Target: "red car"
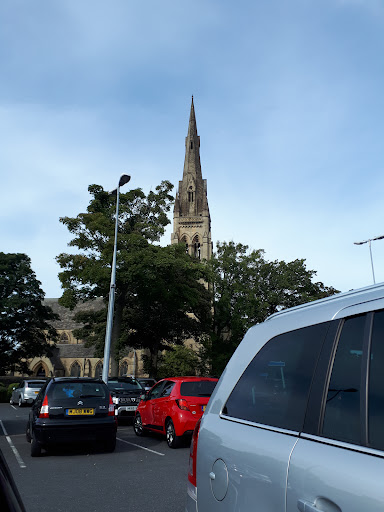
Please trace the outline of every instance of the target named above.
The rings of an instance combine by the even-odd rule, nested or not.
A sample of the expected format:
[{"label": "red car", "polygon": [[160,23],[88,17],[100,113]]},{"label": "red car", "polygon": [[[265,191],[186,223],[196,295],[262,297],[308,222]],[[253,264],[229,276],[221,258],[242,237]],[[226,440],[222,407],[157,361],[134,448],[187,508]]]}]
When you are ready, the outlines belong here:
[{"label": "red car", "polygon": [[134,430],[137,436],[143,436],[149,431],[165,434],[169,448],[175,448],[179,446],[184,436],[191,435],[198,420],[202,415],[218,380],[214,378],[202,377],[175,377],[161,380],[152,387],[141,401],[136,411],[134,422]]}]

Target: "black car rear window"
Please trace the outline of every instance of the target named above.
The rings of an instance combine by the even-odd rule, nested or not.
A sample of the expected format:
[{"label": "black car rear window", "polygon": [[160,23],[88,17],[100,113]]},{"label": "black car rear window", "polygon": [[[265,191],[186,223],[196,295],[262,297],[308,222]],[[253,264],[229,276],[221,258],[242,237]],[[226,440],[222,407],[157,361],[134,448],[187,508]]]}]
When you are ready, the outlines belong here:
[{"label": "black car rear window", "polygon": [[217,382],[208,380],[201,380],[203,381],[198,381],[182,382],[180,389],[180,394],[183,396],[206,397],[210,397],[215,387]]},{"label": "black car rear window", "polygon": [[139,382],[135,381],[137,380],[131,379],[133,380],[108,380],[108,386],[111,391],[141,391],[142,387]]},{"label": "black car rear window", "polygon": [[52,394],[52,398],[55,399],[78,398],[93,397],[106,398],[108,391],[105,385],[101,383],[97,382],[56,382],[53,387]]},{"label": "black car rear window", "polygon": [[30,388],[41,389],[45,382],[28,382],[27,384],[26,382],[26,387]]}]

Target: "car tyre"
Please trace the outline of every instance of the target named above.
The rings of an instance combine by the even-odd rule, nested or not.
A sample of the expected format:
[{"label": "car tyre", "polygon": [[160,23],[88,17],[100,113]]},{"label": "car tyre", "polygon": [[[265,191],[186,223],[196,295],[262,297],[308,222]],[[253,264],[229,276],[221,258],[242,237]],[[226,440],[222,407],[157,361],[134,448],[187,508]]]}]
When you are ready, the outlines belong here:
[{"label": "car tyre", "polygon": [[31,443],[32,440],[30,432],[30,424],[28,421],[26,429],[26,439],[28,443]]},{"label": "car tyre", "polygon": [[18,406],[21,407],[23,406],[23,402],[21,397],[20,395],[18,402]]},{"label": "car tyre", "polygon": [[143,428],[142,421],[140,414],[139,413],[135,415],[133,426],[134,426],[134,431],[137,436],[142,437],[146,435],[145,429]]},{"label": "car tyre", "polygon": [[31,444],[31,457],[39,457],[41,454],[41,448],[42,450],[40,443],[38,442],[34,433],[32,433]]},{"label": "car tyre", "polygon": [[172,420],[168,420],[166,424],[166,435],[167,443],[170,448],[177,448],[180,446],[181,442],[181,437],[176,435],[175,428],[173,423]]},{"label": "car tyre", "polygon": [[105,442],[105,450],[110,453],[114,452],[114,451],[116,447],[116,437],[114,437],[114,438]]}]

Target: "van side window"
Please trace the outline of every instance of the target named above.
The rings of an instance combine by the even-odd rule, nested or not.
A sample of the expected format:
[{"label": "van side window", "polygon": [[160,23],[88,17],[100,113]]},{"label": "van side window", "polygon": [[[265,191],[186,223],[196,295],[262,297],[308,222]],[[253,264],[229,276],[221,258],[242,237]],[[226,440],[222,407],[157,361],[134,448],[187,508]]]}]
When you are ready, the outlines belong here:
[{"label": "van side window", "polygon": [[231,394],[223,410],[223,414],[236,418],[295,431],[300,431],[303,424],[309,390],[319,353],[329,326],[329,322],[320,324],[288,332],[271,339],[255,356],[239,380]]},{"label": "van side window", "polygon": [[384,312],[382,311],[374,315],[373,329],[372,334],[371,351],[369,375],[368,414],[368,446],[375,449],[384,450]]},{"label": "van side window", "polygon": [[345,321],[340,335],[327,394],[322,436],[329,438],[357,444],[361,444],[360,419],[360,387],[364,331],[366,314],[350,318]]}]

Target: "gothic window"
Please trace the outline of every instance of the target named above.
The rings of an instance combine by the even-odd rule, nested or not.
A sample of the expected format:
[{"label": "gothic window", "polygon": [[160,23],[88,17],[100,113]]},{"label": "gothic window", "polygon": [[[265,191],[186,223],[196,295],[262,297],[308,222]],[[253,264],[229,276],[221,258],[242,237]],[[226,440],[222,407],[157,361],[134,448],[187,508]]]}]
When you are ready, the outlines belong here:
[{"label": "gothic window", "polygon": [[70,375],[72,377],[80,377],[81,367],[80,369],[80,364],[77,362],[76,362],[71,366]]},{"label": "gothic window", "polygon": [[69,338],[67,334],[68,333],[62,332],[60,335],[60,343],[65,344],[65,343],[69,343]]},{"label": "gothic window", "polygon": [[41,365],[37,368],[36,373],[36,377],[46,377],[46,373],[44,367]]},{"label": "gothic window", "polygon": [[193,149],[193,141],[191,141],[190,144],[190,149]]},{"label": "gothic window", "polygon": [[95,368],[95,378],[100,378],[102,377],[103,365],[101,361],[99,362],[98,362]]},{"label": "gothic window", "polygon": [[193,241],[193,245],[194,255],[196,258],[200,259],[201,255],[201,249],[198,236],[196,236]]},{"label": "gothic window", "polygon": [[193,186],[190,186],[188,192],[188,200],[189,202],[193,202],[194,200],[194,193],[192,187]]},{"label": "gothic window", "polygon": [[120,375],[122,377],[127,376],[128,372],[128,363],[127,361],[123,361],[123,362],[120,366],[119,376]]}]

